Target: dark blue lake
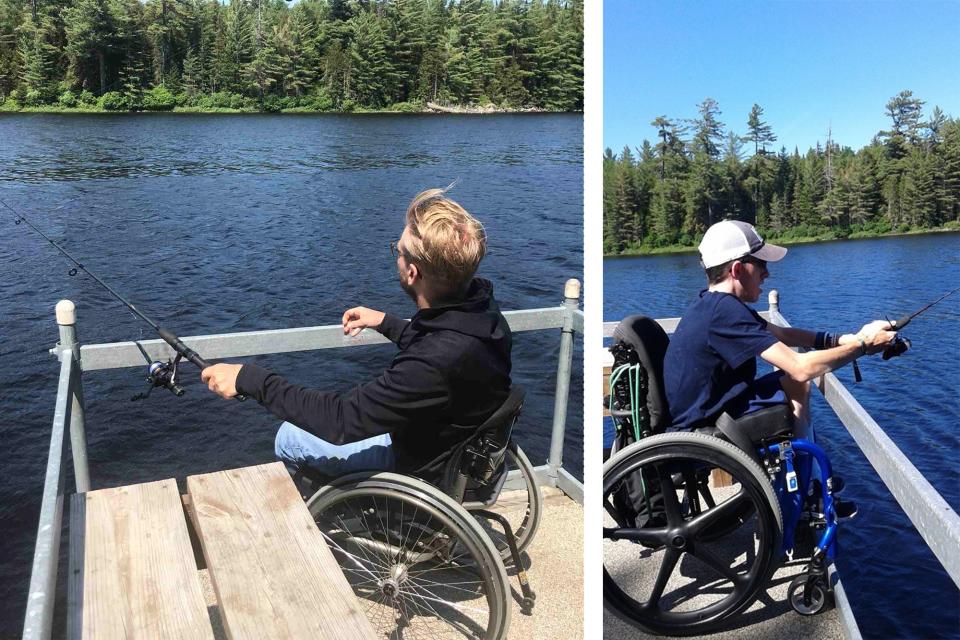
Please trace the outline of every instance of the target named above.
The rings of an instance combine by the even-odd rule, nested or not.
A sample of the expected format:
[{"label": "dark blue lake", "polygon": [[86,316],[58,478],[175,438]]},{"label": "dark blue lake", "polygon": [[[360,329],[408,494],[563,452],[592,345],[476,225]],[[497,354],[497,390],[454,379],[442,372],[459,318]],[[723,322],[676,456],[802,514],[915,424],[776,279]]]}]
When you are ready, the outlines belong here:
[{"label": "dark blue lake", "polygon": [[[459,181],[451,195],[486,224],[490,250],[478,274],[492,280],[503,310],[556,306],[562,302],[564,281],[582,277],[582,117],[574,115],[488,116],[342,116],[18,115],[0,117],[0,198],[24,214],[152,318],[183,336],[336,324],[346,308],[361,304],[409,316],[416,310],[399,287],[388,243],[401,235],[405,206],[418,191]],[[80,341],[93,344],[156,336],[87,276],[67,277],[71,264],[4,209],[0,219],[0,436],[6,451],[0,495],[0,638],[20,635],[55,400],[58,363],[47,351],[58,341],[53,306],[63,297],[76,301]],[[88,447],[93,488],[175,477],[271,461],[277,420],[255,404],[222,401],[202,387],[196,369],[186,364],[187,395],[178,399],[160,390],[143,402],[128,401],[144,388],[145,368],[90,373],[84,377]],[[536,465],[544,462],[548,453],[560,330],[519,333],[514,339],[514,380],[529,392],[517,439]],[[323,388],[345,389],[374,376],[390,363],[394,347],[376,346],[256,358],[294,381]],[[564,456],[565,467],[582,478],[582,344],[578,336]]]},{"label": "dark blue lake", "polygon": [[[841,530],[838,565],[864,638],[960,638],[960,593],[830,408],[814,390],[813,418],[819,442],[826,447],[836,471],[847,479],[845,495],[859,503],[861,513]],[[781,311],[794,327],[855,333],[869,319],[895,318],[914,311],[960,285],[960,234],[940,234],[793,246],[782,263],[772,264],[758,310],[766,309],[766,291],[779,290]],[[849,366],[837,372],[839,378],[954,510],[960,508],[960,468],[956,453],[960,445],[960,377],[956,371],[960,354],[960,297],[957,293],[916,319],[904,332],[914,346],[905,356],[885,362],[879,356],[862,361],[863,383],[856,384]],[[695,254],[604,260],[604,321],[614,321],[635,312],[659,318],[680,316],[697,291],[707,285]]]}]

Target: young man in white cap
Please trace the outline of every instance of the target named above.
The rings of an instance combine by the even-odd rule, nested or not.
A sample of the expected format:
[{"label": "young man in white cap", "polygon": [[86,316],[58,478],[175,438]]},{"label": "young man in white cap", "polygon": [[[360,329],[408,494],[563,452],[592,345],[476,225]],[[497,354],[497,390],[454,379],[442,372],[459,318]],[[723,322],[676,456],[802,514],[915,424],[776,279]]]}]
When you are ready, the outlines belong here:
[{"label": "young man in white cap", "polygon": [[[895,337],[887,321],[877,320],[866,325],[856,334],[836,334],[781,327],[766,322],[746,304],[756,302],[761,294],[761,286],[768,275],[767,263],[782,260],[788,249],[764,242],[751,224],[729,220],[716,223],[707,230],[699,247],[701,261],[706,271],[708,285],[687,310],[671,339],[664,363],[665,390],[673,420],[670,431],[690,430],[712,424],[724,411],[735,418],[767,406],[789,402],[792,406],[797,436],[808,437],[810,380],[846,364],[861,356],[881,352]],[[757,379],[757,355],[780,370]],[[794,352],[790,347],[809,347],[817,350],[802,353]]]}]

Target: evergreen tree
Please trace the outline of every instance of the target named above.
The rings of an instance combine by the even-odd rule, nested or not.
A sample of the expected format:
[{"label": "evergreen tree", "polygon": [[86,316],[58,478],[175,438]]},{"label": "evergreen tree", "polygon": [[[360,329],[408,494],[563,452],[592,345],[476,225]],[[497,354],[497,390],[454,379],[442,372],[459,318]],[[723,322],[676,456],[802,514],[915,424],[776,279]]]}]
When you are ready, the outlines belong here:
[{"label": "evergreen tree", "polygon": [[200,57],[195,50],[191,48],[188,51],[183,64],[182,83],[182,87],[185,93],[191,97],[195,96],[202,92],[202,74]]},{"label": "evergreen tree", "polygon": [[54,94],[53,67],[57,53],[56,47],[50,42],[55,30],[52,17],[45,11],[35,19],[31,11],[25,11],[23,23],[19,29],[19,40],[18,53],[20,60],[20,86],[29,103],[37,104],[50,100]]},{"label": "evergreen tree", "polygon": [[[0,0],[0,98],[19,87],[41,102],[48,102],[66,87],[97,92],[119,91],[135,106],[142,92],[164,85],[163,96],[182,91],[197,105],[248,106],[255,97],[263,108],[278,108],[280,97],[301,98],[313,92],[341,107],[374,107],[419,100],[557,110],[582,110],[583,0],[304,0],[291,4],[277,0]],[[213,100],[202,100],[202,94],[217,94]],[[111,96],[112,107],[122,104]]]},{"label": "evergreen tree", "polygon": [[906,90],[890,99],[886,105],[886,114],[891,118],[892,126],[891,130],[880,133],[886,138],[891,158],[898,159],[904,157],[907,153],[907,145],[915,145],[920,140],[920,135],[923,101],[913,97],[912,91]]},{"label": "evergreen tree", "polygon": [[774,142],[778,139],[773,132],[772,127],[762,120],[763,110],[758,104],[754,104],[748,118],[748,134],[745,139],[754,142],[754,155],[766,154],[766,145]]},{"label": "evergreen tree", "polygon": [[377,107],[387,104],[385,79],[393,76],[392,66],[387,56],[385,33],[378,19],[371,13],[361,13],[352,20],[354,31],[349,53],[352,71],[351,94],[352,99],[361,104]]},{"label": "evergreen tree", "polygon": [[67,76],[73,76],[80,87],[84,89],[98,90],[101,94],[107,91],[108,81],[107,74],[111,56],[111,51],[115,45],[116,24],[110,3],[99,0],[74,0],[72,5],[63,9],[67,40],[66,51],[70,66]]}]

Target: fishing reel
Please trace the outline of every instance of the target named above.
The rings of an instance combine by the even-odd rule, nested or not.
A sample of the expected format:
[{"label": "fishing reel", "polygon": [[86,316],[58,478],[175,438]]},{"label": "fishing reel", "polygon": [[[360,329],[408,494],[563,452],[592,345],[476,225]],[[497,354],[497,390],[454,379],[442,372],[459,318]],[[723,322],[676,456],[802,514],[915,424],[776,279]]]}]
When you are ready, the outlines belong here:
[{"label": "fishing reel", "polygon": [[888,360],[894,357],[900,356],[908,350],[912,345],[911,341],[907,338],[897,333],[894,339],[884,350],[882,354],[882,360]]},{"label": "fishing reel", "polygon": [[178,353],[174,360],[165,362],[158,361],[154,361],[149,364],[146,380],[151,385],[146,393],[141,393],[131,398],[131,402],[147,398],[154,389],[159,387],[166,388],[176,396],[179,397],[185,393],[185,389],[179,385],[177,381],[178,365],[183,357]]}]

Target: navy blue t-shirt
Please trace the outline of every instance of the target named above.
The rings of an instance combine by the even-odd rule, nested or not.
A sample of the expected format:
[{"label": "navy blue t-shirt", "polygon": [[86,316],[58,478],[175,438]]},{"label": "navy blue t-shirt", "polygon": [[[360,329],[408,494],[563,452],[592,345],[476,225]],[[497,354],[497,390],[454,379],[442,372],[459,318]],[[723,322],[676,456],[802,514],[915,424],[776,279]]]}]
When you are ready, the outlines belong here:
[{"label": "navy blue t-shirt", "polygon": [[752,386],[756,376],[756,357],[779,340],[766,330],[767,322],[732,294],[704,290],[686,311],[670,341],[664,364],[665,390],[673,421],[670,431],[690,430],[711,422],[725,410],[737,416],[746,409],[753,392]]}]

